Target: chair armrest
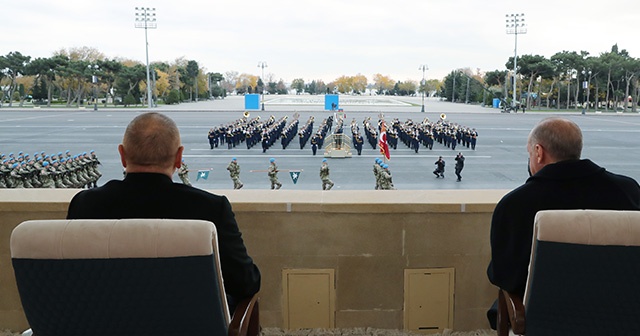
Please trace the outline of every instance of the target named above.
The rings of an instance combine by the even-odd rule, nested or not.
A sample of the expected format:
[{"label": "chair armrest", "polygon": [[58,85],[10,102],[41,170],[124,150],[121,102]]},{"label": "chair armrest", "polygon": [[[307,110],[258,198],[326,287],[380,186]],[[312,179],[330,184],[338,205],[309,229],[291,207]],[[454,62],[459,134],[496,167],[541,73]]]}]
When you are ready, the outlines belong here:
[{"label": "chair armrest", "polygon": [[239,302],[235,310],[229,326],[228,335],[231,336],[256,336],[260,333],[258,294],[255,294],[253,297],[245,299]]},{"label": "chair armrest", "polygon": [[509,326],[515,335],[524,335],[526,330],[525,327],[525,313],[522,300],[518,295],[511,294],[504,290],[500,289],[498,297],[498,318],[497,322],[498,326],[498,336],[509,335]]}]

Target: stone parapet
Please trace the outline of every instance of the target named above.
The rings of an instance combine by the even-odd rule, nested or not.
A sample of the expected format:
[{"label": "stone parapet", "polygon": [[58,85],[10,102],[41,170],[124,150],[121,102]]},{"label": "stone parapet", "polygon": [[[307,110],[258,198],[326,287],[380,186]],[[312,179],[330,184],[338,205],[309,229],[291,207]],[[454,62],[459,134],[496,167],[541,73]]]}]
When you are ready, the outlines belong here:
[{"label": "stone parapet", "polygon": [[[262,326],[284,328],[283,269],[335,269],[335,328],[369,327],[387,329],[403,329],[404,269],[455,268],[454,330],[473,330],[487,328],[485,312],[498,292],[487,280],[486,267],[490,258],[489,231],[492,211],[506,190],[339,191],[210,190],[214,193],[226,195],[230,200],[249,252],[261,270],[263,277],[260,306]],[[10,259],[9,240],[12,229],[22,221],[33,219],[60,219],[65,217],[69,201],[78,190],[0,189],[0,308],[0,329],[22,330],[28,327],[20,304]]]}]

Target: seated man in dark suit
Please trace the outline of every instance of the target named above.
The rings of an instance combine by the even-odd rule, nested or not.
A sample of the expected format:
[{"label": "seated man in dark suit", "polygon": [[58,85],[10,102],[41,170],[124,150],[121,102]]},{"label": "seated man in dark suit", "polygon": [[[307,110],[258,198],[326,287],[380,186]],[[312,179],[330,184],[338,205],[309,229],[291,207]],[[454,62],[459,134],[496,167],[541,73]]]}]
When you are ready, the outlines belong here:
[{"label": "seated man in dark suit", "polygon": [[[570,120],[558,118],[547,118],[538,123],[529,134],[527,145],[530,175],[525,184],[513,190],[503,197],[494,210],[491,226],[491,260],[487,272],[490,282],[512,294],[523,297],[526,285],[530,258],[534,218],[537,212],[541,210],[584,209],[640,210],[640,187],[634,179],[609,172],[587,159],[580,159],[583,142],[580,127]],[[496,330],[497,303],[487,313],[492,328]]]},{"label": "seated man in dark suit", "polygon": [[67,219],[165,218],[172,219],[194,219],[210,221],[215,224],[218,236],[219,254],[225,287],[231,312],[240,300],[250,297],[260,290],[261,276],[259,270],[247,252],[230,203],[226,197],[215,195],[199,189],[172,181],[173,173],[181,166],[183,149],[178,128],[173,120],[163,114],[155,113],[146,113],[138,116],[130,122],[125,132],[122,143],[118,147],[122,164],[126,171],[125,180],[112,180],[101,187],[82,191],[73,198],[69,206]]}]

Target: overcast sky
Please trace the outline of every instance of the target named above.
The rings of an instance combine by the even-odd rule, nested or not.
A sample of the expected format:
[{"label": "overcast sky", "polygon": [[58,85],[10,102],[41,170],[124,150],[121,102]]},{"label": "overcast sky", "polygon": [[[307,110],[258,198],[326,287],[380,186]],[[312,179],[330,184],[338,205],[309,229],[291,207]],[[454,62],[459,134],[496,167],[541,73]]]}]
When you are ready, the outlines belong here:
[{"label": "overcast sky", "polygon": [[509,57],[514,54],[514,36],[505,32],[505,14],[524,13],[528,33],[518,36],[518,54],[538,54],[548,57],[562,50],[574,51],[587,50],[592,56],[608,51],[614,43],[635,57],[640,57],[640,46],[637,28],[640,23],[640,0],[608,0],[604,1],[550,0],[521,1],[491,0],[259,0],[218,1],[182,0],[148,0],[137,3],[127,0],[2,0],[0,24],[0,56],[15,50],[32,57],[49,57],[58,49],[86,46],[96,48],[110,58],[121,57],[145,62],[144,29],[134,29],[134,6],[155,7],[159,28],[148,31],[150,61],[172,61],[180,57],[195,60],[208,71],[224,73],[230,71],[260,75],[259,61],[266,61],[265,74],[289,82],[294,79],[331,81],[342,75],[363,74],[371,81],[374,74],[379,73],[401,81],[422,79],[421,64],[429,66],[426,77],[441,79],[453,69],[466,67],[483,71],[502,70]]}]

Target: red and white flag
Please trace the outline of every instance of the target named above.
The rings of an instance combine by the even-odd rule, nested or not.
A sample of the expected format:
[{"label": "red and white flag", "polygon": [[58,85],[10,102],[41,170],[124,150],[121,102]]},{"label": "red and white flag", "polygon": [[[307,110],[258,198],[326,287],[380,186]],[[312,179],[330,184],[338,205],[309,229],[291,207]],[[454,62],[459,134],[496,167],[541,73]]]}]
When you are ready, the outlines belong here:
[{"label": "red and white flag", "polygon": [[379,142],[378,142],[380,153],[388,160],[390,160],[390,153],[388,143],[387,141],[386,126],[384,122],[382,122],[381,125],[381,129],[379,137]]}]

